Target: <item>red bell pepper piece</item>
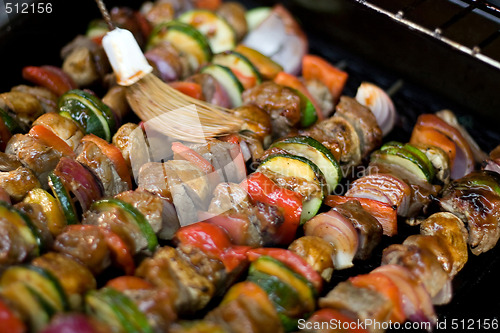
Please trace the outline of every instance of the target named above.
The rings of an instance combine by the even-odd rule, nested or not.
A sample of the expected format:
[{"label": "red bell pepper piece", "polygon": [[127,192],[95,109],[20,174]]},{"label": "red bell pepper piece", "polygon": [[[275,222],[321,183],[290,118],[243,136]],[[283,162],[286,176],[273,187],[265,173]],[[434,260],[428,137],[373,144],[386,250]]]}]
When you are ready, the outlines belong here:
[{"label": "red bell pepper piece", "polygon": [[22,321],[17,317],[14,314],[4,302],[0,298],[0,327],[2,328],[2,332],[17,333],[23,333],[27,331],[26,327]]},{"label": "red bell pepper piece", "polygon": [[324,203],[332,208],[336,206],[349,201],[354,200],[358,201],[365,210],[369,212],[372,216],[376,218],[381,225],[382,226],[384,235],[393,236],[397,234],[397,209],[389,204],[379,201],[371,199],[365,198],[361,198],[345,196],[334,195],[330,195],[325,199]]},{"label": "red bell pepper piece", "polygon": [[135,290],[152,289],[155,287],[145,280],[139,277],[133,276],[121,276],[108,281],[106,284],[107,287],[110,287],[122,292],[129,290]]},{"label": "red bell pepper piece", "polygon": [[187,244],[196,247],[201,250],[206,254],[221,261],[224,265],[227,271],[230,272],[243,263],[246,263],[247,259],[246,252],[251,248],[246,246],[233,246],[226,232],[221,228],[213,224],[205,222],[199,222],[180,228],[176,233],[175,238],[178,243]]},{"label": "red bell pepper piece", "polygon": [[348,73],[338,69],[322,58],[318,56],[308,54],[303,57],[302,64],[303,77],[307,80],[315,79],[321,82],[327,86],[333,96],[335,101],[339,100],[348,77]]},{"label": "red bell pepper piece", "polygon": [[74,82],[69,75],[64,72],[59,68],[52,66],[43,66],[39,67],[33,66],[28,66],[23,68],[22,73],[23,78],[31,82],[49,89],[50,90],[59,96],[63,94],[69,90],[78,88]]},{"label": "red bell pepper piece", "polygon": [[173,88],[179,91],[184,94],[196,99],[201,100],[203,100],[203,93],[201,85],[193,82],[175,81],[177,82],[171,82],[169,85]]},{"label": "red bell pepper piece", "polygon": [[194,0],[195,7],[197,8],[210,10],[214,11],[220,6],[222,1],[220,0]]},{"label": "red bell pepper piece", "polygon": [[42,125],[37,125],[30,128],[29,135],[35,138],[44,144],[53,148],[58,151],[64,156],[72,157],[76,157],[75,153],[68,144],[53,132],[53,131]]},{"label": "red bell pepper piece", "polygon": [[179,142],[172,142],[172,151],[177,154],[182,158],[194,164],[198,167],[204,172],[208,174],[209,173],[215,172],[215,169],[209,161],[208,161],[201,155],[190,148]]},{"label": "red bell pepper piece", "polygon": [[455,143],[444,134],[436,129],[432,127],[428,126],[423,126],[418,124],[414,126],[410,140],[410,144],[422,144],[429,145],[441,148],[448,155],[451,167],[452,167],[455,159],[456,153],[456,147]]},{"label": "red bell pepper piece", "polygon": [[126,275],[133,275],[135,270],[135,265],[132,254],[128,246],[120,236],[108,229],[101,228],[101,230],[105,235],[108,247],[112,253],[112,258],[113,262],[123,269]]},{"label": "red bell pepper piece", "polygon": [[300,92],[308,98],[315,107],[318,118],[320,121],[324,119],[324,116],[322,112],[321,108],[315,98],[311,94],[307,88],[304,84],[300,79],[293,75],[285,72],[281,72],[274,78],[274,82],[281,85],[292,88]]},{"label": "red bell pepper piece", "polygon": [[270,256],[280,261],[294,271],[302,276],[307,280],[312,283],[318,292],[320,292],[322,288],[322,279],[320,275],[301,257],[295,253],[286,249],[276,248],[258,248],[247,251],[247,255],[250,261],[251,262],[255,261],[262,255]]},{"label": "red bell pepper piece", "polygon": [[277,237],[277,244],[288,244],[293,241],[295,235],[298,227],[300,224],[300,218],[302,211],[302,196],[296,192],[278,186],[273,181],[263,174],[258,172],[255,172],[248,176],[248,178],[240,184],[248,193],[253,200],[262,202],[270,205],[279,207],[283,211],[284,217],[284,222],[279,228],[276,235]]},{"label": "red bell pepper piece", "polygon": [[239,245],[244,245],[248,244],[247,237],[249,236],[248,229],[250,222],[246,216],[242,216],[239,214],[211,214],[207,212],[200,212],[198,215],[200,221],[204,221],[218,226],[225,230],[229,237],[232,244]]}]

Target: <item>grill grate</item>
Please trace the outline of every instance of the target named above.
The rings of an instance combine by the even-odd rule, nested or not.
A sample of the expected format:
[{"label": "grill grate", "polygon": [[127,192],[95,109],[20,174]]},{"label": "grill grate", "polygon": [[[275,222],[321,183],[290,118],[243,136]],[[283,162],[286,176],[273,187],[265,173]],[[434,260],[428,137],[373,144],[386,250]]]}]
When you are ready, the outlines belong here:
[{"label": "grill grate", "polygon": [[411,29],[432,37],[456,49],[500,70],[500,0],[402,0],[397,2],[390,0],[356,0],[357,2],[406,26]]}]

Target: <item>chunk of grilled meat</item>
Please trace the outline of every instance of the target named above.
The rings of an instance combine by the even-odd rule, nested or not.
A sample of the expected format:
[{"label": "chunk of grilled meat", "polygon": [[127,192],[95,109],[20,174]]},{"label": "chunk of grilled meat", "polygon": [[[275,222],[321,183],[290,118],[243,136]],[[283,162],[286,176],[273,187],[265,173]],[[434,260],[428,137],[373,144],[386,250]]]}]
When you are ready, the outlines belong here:
[{"label": "chunk of grilled meat", "polygon": [[161,198],[153,194],[146,191],[136,190],[134,191],[130,190],[118,194],[114,197],[130,204],[141,212],[146,218],[155,233],[158,233],[162,228],[163,223],[162,218],[163,203]]},{"label": "chunk of grilled meat", "polygon": [[58,252],[68,255],[84,265],[95,274],[99,274],[100,273],[111,264],[111,258],[105,236],[101,231],[99,227],[90,225],[85,228],[67,228],[60,234],[57,237],[54,244],[54,249]]},{"label": "chunk of grilled meat", "polygon": [[207,305],[214,293],[215,289],[213,284],[204,276],[198,273],[194,267],[188,262],[184,260],[174,248],[166,246],[158,250],[153,257],[145,259],[137,269],[135,274],[142,277],[160,289],[165,288],[173,292],[172,296],[175,301],[175,308],[178,313],[187,313],[194,312],[201,309]]},{"label": "chunk of grilled meat", "polygon": [[7,172],[12,171],[20,167],[22,167],[22,163],[14,156],[3,152],[0,152],[0,172]]},{"label": "chunk of grilled meat", "polygon": [[393,244],[383,250],[382,264],[387,265],[394,264],[402,266],[410,270],[419,281],[424,284],[431,297],[436,296],[446,283],[448,280],[448,276],[435,254],[426,247],[422,247],[421,244],[417,245],[413,244]]},{"label": "chunk of grilled meat", "polygon": [[451,256],[452,256],[452,266],[449,275],[452,276],[456,275],[464,266],[468,259],[468,250],[467,245],[468,233],[463,222],[456,216],[451,213],[445,212],[440,212],[432,215],[423,221],[420,225],[420,231],[422,235],[431,235],[439,237],[447,246]]},{"label": "chunk of grilled meat", "polygon": [[16,156],[23,165],[31,170],[36,176],[44,189],[48,189],[48,174],[54,170],[61,157],[61,153],[51,147],[45,145],[36,139],[28,135],[20,134],[16,134],[8,142],[5,152]]},{"label": "chunk of grilled meat", "polygon": [[116,234],[126,243],[128,247],[133,253],[137,253],[147,248],[147,241],[144,236],[138,225],[129,221],[129,217],[125,215],[124,211],[114,207],[103,211],[97,212],[90,209],[83,214],[82,224],[86,224],[95,225],[105,229],[109,229]]},{"label": "chunk of grilled meat", "polygon": [[336,251],[335,247],[330,243],[320,237],[314,236],[302,236],[291,243],[288,249],[293,252],[302,257],[315,271],[319,273],[324,280],[330,281],[332,275],[334,270],[334,265],[332,257],[333,257]]},{"label": "chunk of grilled meat", "polygon": [[173,202],[172,195],[166,174],[166,166],[164,163],[156,162],[150,162],[145,164],[140,168],[137,180],[138,185],[138,189],[147,191],[154,194],[159,196],[171,202]]},{"label": "chunk of grilled meat", "polygon": [[179,243],[176,249],[181,256],[195,268],[198,273],[205,277],[214,284],[215,288],[219,294],[227,288],[231,284],[223,263],[219,259],[212,258],[200,249],[189,244]]},{"label": "chunk of grilled meat", "polygon": [[173,202],[176,208],[179,217],[180,225],[186,225],[198,221],[198,211],[205,211],[212,188],[206,173],[201,170],[191,162],[183,160],[172,160],[164,163],[165,169],[165,174],[168,181],[168,186],[172,195]]},{"label": "chunk of grilled meat", "polygon": [[125,290],[124,294],[130,298],[137,306],[140,311],[145,314],[154,331],[158,333],[165,332],[170,332],[169,328],[177,319],[177,315],[174,309],[173,300],[171,291],[164,289],[152,288],[150,289],[141,289]]},{"label": "chunk of grilled meat", "polygon": [[362,157],[360,138],[354,126],[345,118],[334,115],[334,116],[320,122],[308,129],[300,132],[300,134],[312,137],[327,147],[340,163],[345,176],[350,174],[354,166],[359,165]]},{"label": "chunk of grilled meat", "polygon": [[104,192],[104,196],[112,196],[128,190],[129,186],[127,182],[123,181],[116,170],[113,163],[96,144],[90,141],[86,141],[79,145],[76,151],[78,155],[76,160],[91,170],[100,181],[103,187]]},{"label": "chunk of grilled meat", "polygon": [[35,86],[19,85],[12,88],[11,91],[16,92],[21,92],[30,94],[34,96],[40,103],[45,114],[46,113],[57,112],[58,110],[57,104],[58,96],[54,93],[45,87]]},{"label": "chunk of grilled meat", "polygon": [[120,127],[114,135],[112,141],[113,145],[115,145],[121,152],[123,156],[131,174],[132,174],[131,160],[132,146],[132,137],[134,132],[138,127],[138,125],[131,123],[126,123]]},{"label": "chunk of grilled meat", "polygon": [[293,90],[270,81],[268,81],[245,91],[242,96],[244,104],[252,104],[257,106],[270,114],[274,138],[278,138],[287,135],[296,124],[300,121],[301,113],[301,109],[300,98]]},{"label": "chunk of grilled meat", "polygon": [[34,244],[30,243],[22,237],[17,226],[4,217],[0,217],[0,273],[6,268],[11,265],[23,262],[28,259],[35,248]]},{"label": "chunk of grilled meat", "polygon": [[381,144],[382,140],[382,132],[373,114],[370,109],[360,104],[353,98],[342,96],[339,103],[336,107],[336,111],[335,115],[342,117],[349,121],[355,128],[359,138],[361,150],[361,157],[364,158],[373,150]]},{"label": "chunk of grilled meat", "polygon": [[0,107],[6,111],[12,114],[24,130],[28,130],[32,122],[44,112],[42,105],[36,97],[29,93],[18,91],[12,91],[0,94]]},{"label": "chunk of grilled meat", "polygon": [[343,215],[351,221],[358,234],[358,249],[355,256],[356,259],[366,260],[371,254],[373,250],[381,241],[383,232],[381,224],[369,213],[365,210],[357,200],[354,200],[338,205],[333,209]]},{"label": "chunk of grilled meat", "polygon": [[[366,288],[355,287],[351,282],[346,281],[340,283],[325,296],[319,299],[319,306],[322,308],[329,308],[341,310],[353,315],[362,321],[370,320],[380,322],[387,322],[392,310],[392,302],[376,291]],[[374,325],[369,327],[370,332],[383,332],[381,328]]]},{"label": "chunk of grilled meat", "polygon": [[38,179],[29,168],[26,168],[21,166],[14,170],[7,172],[0,172],[0,187],[4,189],[7,194],[15,201],[20,201],[27,195],[29,191],[35,188],[42,187]]},{"label": "chunk of grilled meat", "polygon": [[453,181],[444,189],[440,203],[443,210],[453,213],[461,219],[467,226],[469,233],[468,243],[473,254],[477,255],[493,248],[496,244],[500,236],[500,194],[498,190],[500,182],[500,175],[491,171],[475,171],[458,180]]}]

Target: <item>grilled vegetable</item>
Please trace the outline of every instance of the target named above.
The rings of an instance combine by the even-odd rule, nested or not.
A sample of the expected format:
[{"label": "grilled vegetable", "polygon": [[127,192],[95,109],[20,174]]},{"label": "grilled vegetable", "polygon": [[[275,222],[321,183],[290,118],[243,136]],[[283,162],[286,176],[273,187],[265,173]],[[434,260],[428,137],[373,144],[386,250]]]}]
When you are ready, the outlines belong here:
[{"label": "grilled vegetable", "polygon": [[[82,211],[86,211],[94,201],[101,198],[101,189],[94,176],[91,172],[76,161],[66,157],[62,157],[53,173],[62,183],[65,188],[75,196],[80,204]],[[53,187],[53,191],[58,186],[54,184],[54,181],[51,177]],[[61,204],[64,208],[65,204],[61,203]],[[56,194],[60,200],[59,196],[56,192]]]},{"label": "grilled vegetable", "polygon": [[297,136],[283,139],[273,144],[271,147],[277,147],[286,151],[291,154],[304,157],[313,162],[322,172],[328,185],[328,193],[332,192],[340,181],[342,176],[338,162],[330,151],[320,143],[312,138]]},{"label": "grilled vegetable", "polygon": [[142,333],[148,333],[153,331],[146,318],[144,315],[129,298],[122,293],[112,288],[104,288],[98,291],[93,291],[86,295],[86,311],[87,313],[96,317],[116,330],[131,333],[141,332]]},{"label": "grilled vegetable", "polygon": [[[475,163],[473,154],[470,146],[468,142],[456,128],[450,125],[436,115],[430,114],[424,114],[419,116],[415,127],[417,130],[421,128],[429,129],[433,129],[437,131],[441,134],[435,144],[444,150],[449,152],[449,139],[456,145],[456,157],[450,156],[450,160],[453,160],[452,173],[452,179],[457,179],[464,176],[472,171]],[[417,135],[417,131],[412,137],[411,142],[418,142],[432,144],[433,140],[421,142]]]},{"label": "grilled vegetable", "polygon": [[5,302],[0,299],[0,326],[9,332],[16,333],[21,333],[26,332],[26,328],[23,322],[10,310],[8,306]]},{"label": "grilled vegetable", "polygon": [[192,26],[205,35],[211,48],[214,53],[218,53],[233,49],[236,44],[236,34],[232,27],[221,17],[216,14],[216,13],[204,10],[192,10],[180,15],[179,20]]},{"label": "grilled vegetable", "polygon": [[2,296],[14,304],[22,313],[22,315],[30,328],[35,331],[41,331],[49,322],[51,317],[55,311],[50,305],[45,302],[43,298],[39,293],[23,282],[20,281],[10,285],[2,290]]},{"label": "grilled vegetable", "polygon": [[397,234],[397,216],[396,207],[393,206],[387,203],[367,198],[331,195],[325,199],[325,204],[331,207],[336,207],[336,206],[352,200],[358,201],[365,210],[369,212],[372,216],[376,218],[381,225],[383,230],[383,234],[389,236],[393,236]]},{"label": "grilled vegetable", "polygon": [[217,226],[204,222],[201,222],[180,228],[177,232],[175,238],[177,244],[188,245],[195,247],[199,249],[210,257],[220,260],[224,265],[227,271],[230,272],[234,270],[239,266],[245,264],[246,260],[246,252],[249,247],[238,247],[232,246],[227,235],[223,229]]},{"label": "grilled vegetable", "polygon": [[256,249],[250,250],[246,253],[251,261],[255,261],[262,256],[268,256],[273,258],[281,262],[296,273],[300,275],[312,284],[315,288],[317,292],[321,292],[322,285],[322,281],[320,276],[313,270],[311,266],[300,257],[291,251],[283,249],[275,248],[260,248]]},{"label": "grilled vegetable", "polygon": [[328,212],[319,214],[306,223],[304,227],[304,232],[306,236],[315,236],[320,237],[332,244],[335,249],[334,253],[331,254],[335,269],[345,269],[353,266],[353,260],[358,248],[358,236],[351,222],[346,218],[336,211],[331,210]]},{"label": "grilled vegetable", "polygon": [[369,108],[375,116],[378,124],[382,131],[382,133],[385,137],[392,129],[396,120],[396,111],[393,103],[390,97],[379,87],[371,83],[363,82],[358,89],[356,95],[356,100],[363,105]]},{"label": "grilled vegetable", "polygon": [[281,65],[287,73],[296,74],[300,71],[302,57],[307,53],[308,45],[306,36],[291,14],[281,4],[274,6],[269,16],[266,17],[257,28],[249,32],[242,43],[247,46],[256,50],[269,57]]},{"label": "grilled vegetable", "polygon": [[243,55],[235,51],[227,51],[215,55],[212,61],[215,65],[216,64],[228,67],[235,75],[241,83],[245,90],[263,82],[260,74],[254,65]]},{"label": "grilled vegetable", "polygon": [[261,74],[263,79],[270,80],[274,79],[276,75],[284,69],[281,66],[272,60],[261,53],[257,51],[242,44],[239,44],[234,50],[247,58],[257,69],[260,74]]},{"label": "grilled vegetable", "polygon": [[46,303],[50,305],[50,307],[59,312],[69,310],[69,305],[66,294],[57,278],[48,271],[42,268],[30,265],[26,266],[12,266],[5,271],[0,279],[0,286],[5,289],[20,282],[26,284],[31,289],[41,296]]},{"label": "grilled vegetable", "polygon": [[66,224],[74,224],[78,222],[78,219],[76,210],[72,200],[69,195],[68,190],[62,182],[61,178],[53,173],[49,174],[49,185],[56,200],[59,206],[63,213],[66,220]]},{"label": "grilled vegetable", "polygon": [[299,183],[302,179],[311,184],[312,188],[310,193],[305,193],[302,205],[301,223],[304,223],[313,217],[318,212],[323,200],[327,185],[323,174],[319,168],[314,163],[307,159],[299,156],[287,154],[279,155],[271,156],[263,161],[258,171],[264,172],[269,171],[276,174],[277,183],[280,184],[280,176]]},{"label": "grilled vegetable", "polygon": [[111,142],[112,134],[116,129],[116,124],[115,117],[111,110],[99,99],[94,95],[85,91],[79,90],[70,90],[60,97],[58,105],[60,114],[77,122],[86,134],[93,134],[109,142]]},{"label": "grilled vegetable", "polygon": [[38,67],[32,66],[28,66],[23,69],[23,78],[24,78],[36,84],[43,86],[47,88],[59,96],[62,95],[68,91],[77,87],[71,78],[59,68],[52,66],[44,66]]},{"label": "grilled vegetable", "polygon": [[297,324],[294,319],[314,310],[314,299],[315,295],[313,286],[307,280],[295,273],[278,260],[267,256],[263,256],[251,264],[250,268],[248,280],[257,284],[267,293],[269,298],[273,302],[285,325],[285,330],[289,331],[294,329],[293,326]]},{"label": "grilled vegetable", "polygon": [[241,185],[248,193],[253,200],[262,202],[266,204],[279,207],[283,210],[284,218],[284,222],[277,230],[275,242],[278,244],[289,244],[293,239],[301,220],[302,210],[302,199],[300,195],[291,190],[277,186],[273,181],[259,171],[250,175]]},{"label": "grilled vegetable", "polygon": [[148,49],[164,41],[166,41],[170,43],[185,56],[188,58],[189,63],[194,71],[204,64],[208,63],[212,58],[212,51],[208,42],[205,36],[193,27],[188,24],[178,21],[171,21],[160,25],[156,27],[150,36],[148,44]]},{"label": "grilled vegetable", "polygon": [[305,80],[316,80],[320,81],[328,87],[335,100],[339,99],[348,77],[347,73],[334,67],[334,66],[330,64],[324,59],[318,56],[308,54],[303,57],[302,62],[302,73]]},{"label": "grilled vegetable", "polygon": [[202,73],[210,74],[220,83],[227,93],[231,101],[231,107],[237,107],[242,104],[241,95],[244,89],[243,85],[241,83],[236,76],[229,67],[224,66],[217,64],[211,64],[201,69]]}]

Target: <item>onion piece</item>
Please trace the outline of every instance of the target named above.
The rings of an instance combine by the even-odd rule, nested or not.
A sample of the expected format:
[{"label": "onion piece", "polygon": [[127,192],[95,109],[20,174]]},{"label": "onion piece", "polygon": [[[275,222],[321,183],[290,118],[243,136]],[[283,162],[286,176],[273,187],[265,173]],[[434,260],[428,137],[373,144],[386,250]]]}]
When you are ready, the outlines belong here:
[{"label": "onion piece", "polygon": [[432,304],[430,296],[422,284],[413,276],[408,269],[398,265],[383,265],[372,271],[375,272],[379,272],[384,274],[392,280],[398,287],[400,291],[401,300],[403,304],[406,317],[410,320],[416,322],[429,322],[434,325],[437,321],[437,317]]},{"label": "onion piece", "polygon": [[397,212],[399,216],[405,216],[410,206],[411,193],[411,189],[407,183],[392,175],[381,173],[376,173],[364,176],[354,181],[351,188],[347,191],[346,196],[361,197],[369,198],[362,194],[370,189],[372,193],[381,192],[388,200],[383,200],[382,194],[378,196],[381,198],[370,198],[376,200],[388,203],[393,206],[397,207]]},{"label": "onion piece", "polygon": [[371,83],[363,82],[358,89],[355,97],[358,102],[371,110],[375,117],[379,126],[381,129],[384,136],[390,132],[394,126],[397,116],[395,107],[391,99],[386,92],[377,86]]},{"label": "onion piece", "polygon": [[335,269],[345,269],[353,266],[352,262],[358,247],[358,236],[356,231],[351,222],[341,214],[333,210],[327,211],[329,212],[319,214],[305,224],[304,229],[306,236],[317,236],[327,241],[333,245],[335,249],[335,252],[332,257]]},{"label": "onion piece", "polygon": [[273,9],[269,16],[255,29],[248,34],[243,41],[243,44],[262,53],[281,65],[286,72],[296,75],[300,74],[301,65],[303,56],[307,53],[308,47],[308,42],[306,36],[291,14],[282,5],[278,4]]},{"label": "onion piece", "polygon": [[433,114],[423,114],[418,117],[416,126],[421,126],[434,129],[445,135],[455,143],[457,149],[455,159],[453,163],[451,178],[456,179],[460,178],[473,171],[475,166],[474,154],[469,144],[457,128],[454,127],[439,117]]},{"label": "onion piece", "polygon": [[75,196],[79,202],[83,211],[87,211],[91,204],[102,197],[102,190],[93,174],[89,170],[79,163],[71,158],[63,157],[58,163],[54,172],[58,176],[59,176],[64,184]]},{"label": "onion piece", "polygon": [[472,137],[462,125],[458,121],[458,120],[453,112],[449,110],[443,110],[436,113],[436,115],[450,125],[457,129],[465,139],[468,143],[472,151],[475,161],[479,163],[487,159],[488,155],[483,151]]}]

